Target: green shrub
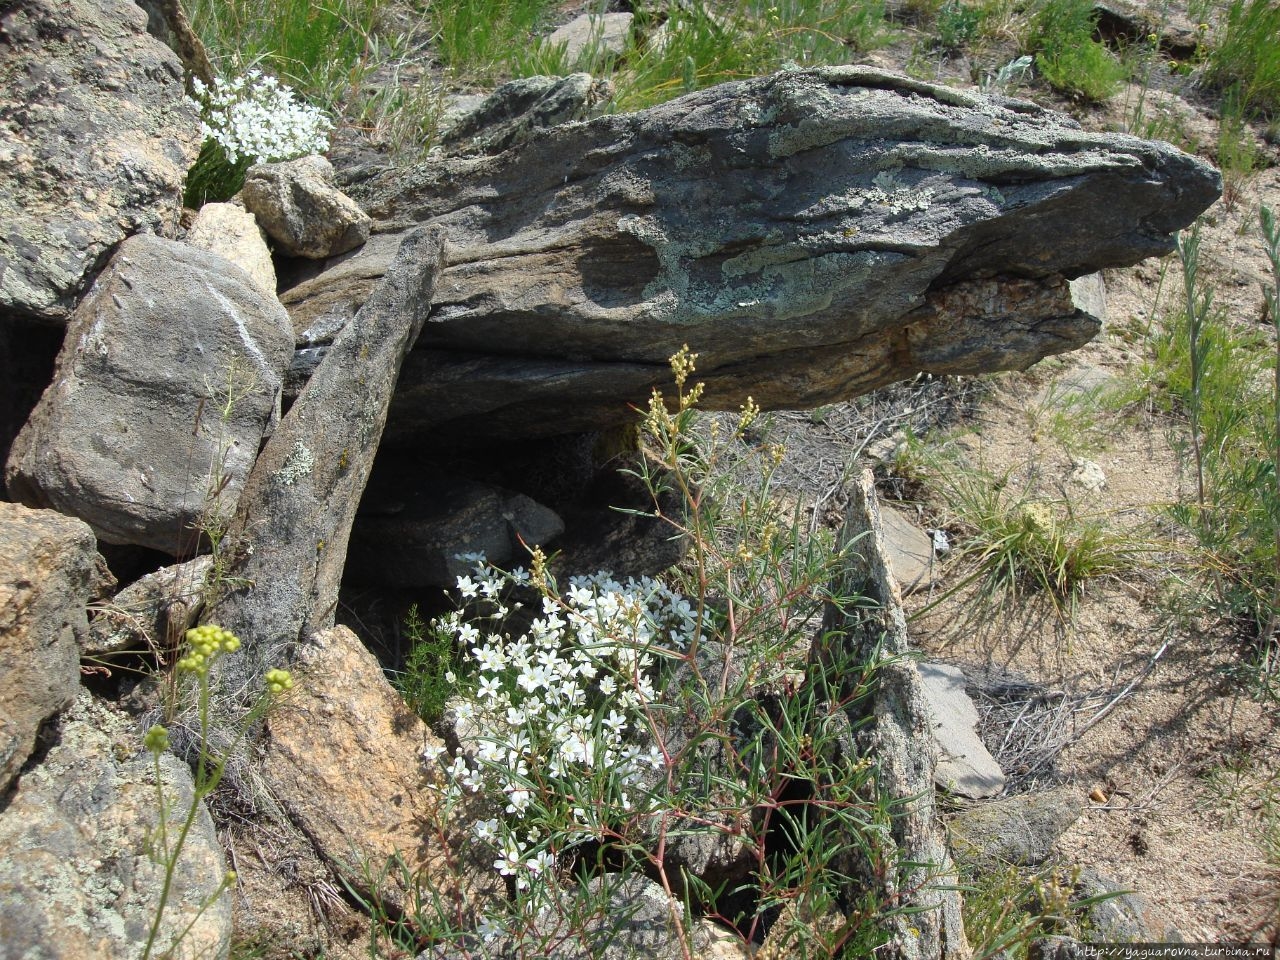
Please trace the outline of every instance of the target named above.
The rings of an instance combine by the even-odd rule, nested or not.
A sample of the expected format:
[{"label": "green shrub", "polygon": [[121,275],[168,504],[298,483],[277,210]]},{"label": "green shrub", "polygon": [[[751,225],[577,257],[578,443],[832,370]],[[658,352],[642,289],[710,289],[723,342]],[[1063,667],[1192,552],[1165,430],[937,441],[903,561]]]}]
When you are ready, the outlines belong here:
[{"label": "green shrub", "polygon": [[1044,0],[1030,16],[1027,40],[1028,52],[1034,53],[1037,69],[1047,82],[1057,90],[1093,102],[1105,100],[1117,92],[1126,77],[1126,68],[1106,47],[1093,38],[1096,18],[1091,0]]},{"label": "green shrub", "polygon": [[1280,5],[1273,0],[1231,0],[1222,19],[1222,23],[1206,53],[1204,77],[1207,84],[1225,93],[1231,90],[1245,116],[1275,116],[1280,109]]}]

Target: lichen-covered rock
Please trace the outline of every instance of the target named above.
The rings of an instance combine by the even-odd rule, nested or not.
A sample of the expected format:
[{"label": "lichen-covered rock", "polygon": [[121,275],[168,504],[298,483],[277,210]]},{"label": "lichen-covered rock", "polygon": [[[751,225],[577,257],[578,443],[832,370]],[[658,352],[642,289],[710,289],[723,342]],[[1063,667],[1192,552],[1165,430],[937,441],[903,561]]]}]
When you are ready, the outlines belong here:
[{"label": "lichen-covered rock", "polygon": [[276,293],[276,274],[264,233],[253,215],[237,205],[228,203],[207,203],[200,210],[185,238],[187,243],[219,255],[240,267],[249,275],[266,295],[274,297]]},{"label": "lichen-covered rock", "polygon": [[[1220,177],[1208,164],[1163,143],[1082,131],[1073,120],[1022,102],[993,99],[858,66],[787,72],[703,90],[635,114],[609,116],[543,130],[497,157],[431,158],[412,170],[352,171],[345,188],[389,231],[414,222],[438,225],[449,239],[448,259],[430,321],[404,369],[388,424],[387,442],[410,444],[427,437],[533,437],[585,431],[629,421],[655,385],[669,383],[667,359],[686,343],[698,354],[705,408],[736,409],[750,394],[763,408],[804,408],[841,400],[922,371],[940,374],[1024,368],[1043,356],[1076,348],[1097,333],[1101,321],[1073,300],[1070,278],[1170,252],[1174,232],[1191,223],[1220,193]],[[357,253],[335,280],[348,293],[371,289],[385,248]],[[327,297],[324,274],[310,281],[310,295]]]},{"label": "lichen-covered rock", "polygon": [[278,416],[281,376],[292,354],[294,335],[279,301],[267,297],[242,270],[219,256],[182,243],[139,235],[124,242],[88,297],[77,307],[59,356],[54,379],[12,447],[5,478],[11,498],[31,506],[50,507],[85,520],[108,543],[145,545],[177,556],[197,544],[200,518],[205,509],[232,510],[266,431]]},{"label": "lichen-covered rock", "polygon": [[328,160],[319,156],[307,156],[291,161],[256,165],[249,170],[240,196],[246,208],[285,254],[313,259],[322,259],[349,251],[365,242],[370,234],[371,220],[358,205],[333,185],[334,171]]},{"label": "lichen-covered rock", "polygon": [[456,116],[442,132],[441,139],[443,148],[460,153],[480,152],[493,154],[516,147],[530,140],[538,131],[587,118],[595,108],[608,100],[612,90],[610,81],[597,79],[586,73],[577,73],[564,77],[531,77],[514,80],[500,86],[473,108]]},{"label": "lichen-covered rock", "polygon": [[1021,866],[1038,866],[1049,858],[1058,839],[1079,817],[1085,806],[1084,797],[1078,788],[1063,786],[1043,792],[1013,796],[975,805],[960,812],[949,822],[949,845],[957,861],[979,869],[997,867],[1009,864]]},{"label": "lichen-covered rock", "polygon": [[15,504],[0,502],[0,658],[5,666],[0,672],[0,793],[6,790],[30,755],[42,724],[71,704],[79,687],[79,643],[88,630],[86,605],[115,585],[98,553],[92,531],[81,521],[49,511],[34,511]]},{"label": "lichen-covered rock", "polygon": [[[61,722],[59,741],[40,764],[23,775],[0,821],[0,960],[73,960],[141,957],[158,907],[165,868],[148,853],[160,818],[152,755],[142,752],[142,737],[131,722],[83,692]],[[175,866],[170,895],[153,956],[163,956],[182,933],[174,958],[225,958],[228,952],[231,932],[231,894],[224,893],[205,906],[222,881],[227,868],[210,818],[202,803]],[[194,796],[189,768],[172,755],[161,756],[160,773],[169,813],[170,838],[180,830]]]},{"label": "lichen-covered rock", "polygon": [[0,89],[4,90],[5,107],[0,112],[0,224],[0,311],[62,323],[114,246],[131,233],[156,230],[177,218],[184,179],[201,143],[197,108],[184,96],[181,65],[173,52],[146,32],[147,15],[131,0],[26,0],[0,8]]}]

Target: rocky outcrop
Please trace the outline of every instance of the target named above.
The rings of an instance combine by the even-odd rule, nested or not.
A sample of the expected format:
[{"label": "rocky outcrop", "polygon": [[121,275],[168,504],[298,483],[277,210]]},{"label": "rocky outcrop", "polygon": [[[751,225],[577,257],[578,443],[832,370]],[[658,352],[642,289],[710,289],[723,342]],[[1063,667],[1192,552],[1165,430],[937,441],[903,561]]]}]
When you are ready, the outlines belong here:
[{"label": "rocky outcrop", "polygon": [[441,134],[442,146],[451,152],[496,154],[529,141],[538,131],[584,119],[607,101],[612,91],[611,85],[583,72],[563,77],[533,77],[514,80],[500,86],[471,109],[462,111],[446,125]]},{"label": "rocky outcrop", "polygon": [[116,246],[126,235],[159,229],[177,218],[184,179],[200,145],[199,120],[195,106],[184,96],[181,67],[175,54],[146,32],[147,15],[131,0],[28,0],[0,8],[0,88],[6,92],[0,114],[0,167],[5,171],[0,198],[0,312],[64,323],[78,298]]},{"label": "rocky outcrop", "polygon": [[11,498],[34,507],[50,507],[85,520],[105,543],[145,545],[177,556],[198,543],[201,514],[208,510],[230,513],[254,462],[263,435],[278,415],[281,377],[291,354],[293,340],[287,317],[277,300],[267,298],[244,272],[217,255],[185,244],[140,235],[123,242],[89,296],[75,309],[52,382],[13,445],[4,478]]},{"label": "rocky outcrop", "polygon": [[848,507],[840,540],[847,547],[845,565],[833,589],[833,596],[862,599],[829,611],[824,630],[812,648],[810,671],[822,666],[838,668],[841,663],[872,664],[874,692],[867,700],[848,690],[848,710],[858,756],[877,757],[877,789],[894,803],[891,830],[872,841],[876,856],[893,868],[883,871],[869,870],[857,851],[859,841],[850,840],[848,852],[836,858],[832,866],[853,885],[847,893],[855,901],[868,883],[882,903],[895,903],[909,911],[885,920],[890,938],[878,955],[906,960],[967,960],[971,953],[965,936],[955,872],[936,816],[933,783],[938,751],[931,735],[931,720],[920,675],[910,659],[905,617],[896,585],[889,572],[872,477],[868,470],[850,484]]},{"label": "rocky outcrop", "polygon": [[249,170],[240,196],[246,208],[275,242],[283,254],[313,259],[323,259],[347,252],[363,244],[369,237],[371,221],[361,208],[333,185],[334,171],[328,160],[320,156],[307,156],[291,161],[256,165]]},{"label": "rocky outcrop", "polygon": [[[71,960],[142,957],[165,881],[165,866],[147,852],[160,816],[153,758],[143,751],[133,723],[82,692],[61,725],[59,740],[41,764],[23,776],[0,821],[0,955],[0,960]],[[201,804],[177,861],[153,956],[163,956],[180,938],[182,946],[173,956],[226,958],[231,936],[231,895],[215,897],[227,869],[211,819]],[[175,757],[167,753],[160,757],[160,777],[170,815],[169,835],[177,835],[194,799],[190,770]]]},{"label": "rocky outcrop", "polygon": [[375,284],[399,232],[418,222],[437,225],[449,240],[448,258],[430,320],[404,370],[388,424],[388,442],[410,443],[430,434],[460,437],[542,436],[582,431],[626,421],[667,373],[666,360],[686,342],[697,352],[709,408],[735,408],[750,394],[763,407],[815,407],[924,371],[939,374],[1020,368],[1088,341],[1100,323],[1074,302],[1067,279],[1169,252],[1173,232],[1190,223],[1221,191],[1214,169],[1166,144],[1084,132],[1073,121],[1023,102],[991,99],[855,66],[785,73],[704,90],[645,111],[552,128],[498,157],[437,158],[407,171],[353,171],[346,186],[389,236],[293,292],[286,305],[300,327],[344,298],[354,306]]},{"label": "rocky outcrop", "polygon": [[42,725],[71,704],[79,687],[79,645],[88,631],[87,606],[115,584],[97,552],[93,533],[80,521],[48,511],[33,511],[18,505],[0,502],[0,654],[6,667],[0,673],[0,793],[6,790],[31,754]]},{"label": "rocky outcrop", "polygon": [[583,14],[562,25],[545,38],[544,44],[547,49],[562,52],[565,63],[572,65],[579,63],[584,57],[616,55],[623,54],[632,29],[634,14],[626,12]]}]

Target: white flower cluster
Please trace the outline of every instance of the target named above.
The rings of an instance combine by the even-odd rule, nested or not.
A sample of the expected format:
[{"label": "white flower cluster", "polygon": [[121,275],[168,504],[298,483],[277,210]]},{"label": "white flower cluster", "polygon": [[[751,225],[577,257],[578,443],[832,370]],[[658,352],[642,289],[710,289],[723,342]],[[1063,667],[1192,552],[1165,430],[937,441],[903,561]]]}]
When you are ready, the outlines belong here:
[{"label": "white flower cluster", "polygon": [[476,823],[474,836],[495,850],[494,868],[524,891],[536,880],[554,875],[557,851],[584,840],[602,837],[617,817],[656,813],[657,799],[644,789],[645,775],[665,768],[665,754],[642,734],[650,730],[649,708],[659,697],[652,684],[656,657],[686,649],[697,620],[691,604],[649,577],[620,583],[605,574],[574,578],[564,596],[545,596],[540,613],[517,638],[490,628],[518,605],[504,601],[514,587],[527,585],[529,577],[522,569],[506,574],[477,559],[472,574],[456,579],[460,595],[481,612],[470,619],[457,612],[437,621],[467,649],[478,676],[474,697],[463,704],[459,718],[484,730],[474,754],[446,757],[439,748],[424,752],[425,759],[444,768],[448,799],[456,801],[464,792],[484,794],[507,816]]},{"label": "white flower cluster", "polygon": [[194,77],[193,88],[202,108],[202,134],[220,143],[233,165],[243,156],[257,162],[276,162],[327,151],[331,122],[319,109],[297,100],[293,90],[276,79],[255,69],[233,80],[216,79],[210,88]]}]

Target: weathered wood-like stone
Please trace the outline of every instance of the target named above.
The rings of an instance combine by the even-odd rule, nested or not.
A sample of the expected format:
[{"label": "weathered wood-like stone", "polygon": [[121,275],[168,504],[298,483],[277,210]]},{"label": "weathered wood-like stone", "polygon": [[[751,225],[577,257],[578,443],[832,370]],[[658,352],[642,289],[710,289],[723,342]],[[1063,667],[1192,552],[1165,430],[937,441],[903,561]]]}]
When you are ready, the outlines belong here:
[{"label": "weathered wood-like stone", "polygon": [[441,239],[425,229],[409,233],[381,283],[343,333],[257,459],[246,485],[228,538],[241,552],[231,567],[236,586],[216,601],[203,619],[235,631],[245,642],[244,654],[225,661],[229,682],[251,678],[302,636],[332,626],[351,526],[376,453],[399,368],[429,311],[441,252]]},{"label": "weathered wood-like stone", "polygon": [[[392,235],[417,223],[436,224],[450,242],[447,262],[429,322],[404,370],[389,420],[387,441],[408,442],[426,435],[533,436],[582,431],[628,420],[654,384],[668,379],[667,358],[687,342],[697,353],[708,408],[736,408],[750,393],[762,407],[807,407],[837,401],[922,371],[945,374],[1021,367],[1089,340],[1099,321],[1074,304],[1066,279],[1170,251],[1173,232],[1192,222],[1220,193],[1220,177],[1210,166],[1163,143],[1084,132],[1070,119],[1020,101],[996,100],[856,66],[789,72],[704,90],[648,110],[535,132],[521,148],[493,157],[443,157],[407,171],[352,170],[345,188],[378,222],[374,230]],[[286,302],[298,327],[344,298],[354,305],[377,278],[390,245],[371,243],[329,280],[323,273]]]},{"label": "weathered wood-like stone", "polygon": [[811,669],[856,663],[872,665],[874,690],[869,698],[850,698],[849,714],[859,755],[877,758],[877,789],[895,803],[890,835],[878,838],[878,856],[895,867],[876,875],[863,861],[855,841],[834,863],[843,876],[852,878],[851,902],[870,884],[882,901],[918,911],[886,920],[891,936],[880,954],[900,960],[966,960],[971,954],[964,932],[955,873],[936,814],[933,783],[937,752],[920,675],[910,658],[905,619],[897,586],[890,575],[871,472],[866,471],[850,485],[849,504],[840,540],[847,548],[845,565],[834,587],[836,596],[862,598],[841,610],[831,607],[824,630],[811,651]]}]

